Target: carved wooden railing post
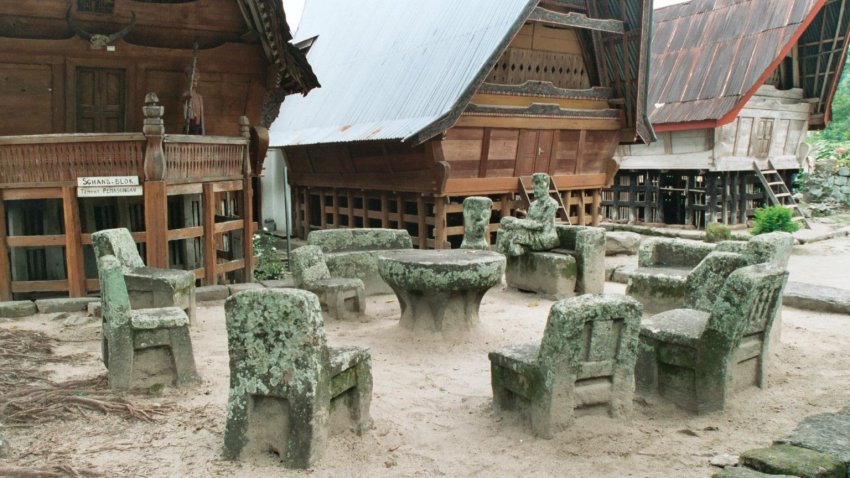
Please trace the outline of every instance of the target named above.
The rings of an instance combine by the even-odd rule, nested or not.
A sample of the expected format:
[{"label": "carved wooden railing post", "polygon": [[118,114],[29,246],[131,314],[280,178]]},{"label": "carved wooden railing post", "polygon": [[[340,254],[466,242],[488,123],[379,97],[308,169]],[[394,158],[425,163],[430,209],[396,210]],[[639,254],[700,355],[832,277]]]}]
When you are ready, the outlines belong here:
[{"label": "carved wooden railing post", "polygon": [[168,229],[167,219],[166,162],[162,144],[165,132],[163,118],[164,108],[158,104],[158,96],[152,92],[146,95],[143,110],[145,119],[143,129],[147,142],[145,154],[144,167],[145,180],[144,185],[144,203],[145,217],[147,266],[152,267],[167,268],[169,264],[167,235]]},{"label": "carved wooden railing post", "polygon": [[[253,282],[253,262],[254,258],[253,237],[254,230],[253,225],[253,183],[251,173],[249,147],[246,145],[243,156],[243,219],[244,223],[243,232],[243,255],[245,263],[244,272],[244,278],[245,282]],[[250,122],[247,116],[241,116],[239,120],[241,136],[247,140],[247,144],[250,144]],[[257,221],[261,221],[260,217]]]},{"label": "carved wooden railing post", "polygon": [[155,93],[151,92],[146,95],[143,109],[144,117],[144,121],[143,132],[147,139],[147,143],[144,162],[144,167],[145,179],[148,181],[158,181],[166,179],[166,163],[162,145],[163,137],[165,133],[163,116],[164,114],[164,107],[158,104],[159,100]]}]

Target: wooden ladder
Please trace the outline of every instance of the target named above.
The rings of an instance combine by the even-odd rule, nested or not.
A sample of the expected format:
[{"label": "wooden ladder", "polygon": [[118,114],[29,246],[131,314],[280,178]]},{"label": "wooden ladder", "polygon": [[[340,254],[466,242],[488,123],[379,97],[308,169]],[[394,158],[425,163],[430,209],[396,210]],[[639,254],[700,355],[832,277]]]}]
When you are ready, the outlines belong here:
[{"label": "wooden ladder", "polygon": [[[550,177],[548,192],[550,196],[555,199],[558,205],[557,216],[560,220],[559,222],[571,225],[570,219],[565,205],[553,179]],[[520,177],[518,181],[522,199],[526,202],[526,206],[529,207],[534,198],[533,197],[533,188],[531,192],[526,186],[524,180],[527,178],[530,183],[532,177]]]},{"label": "wooden ladder", "polygon": [[767,194],[769,200],[772,205],[779,205],[791,210],[794,222],[800,222],[806,229],[811,229],[810,224],[794,199],[792,194],[784,181],[770,160],[767,160],[768,169],[763,170],[759,167],[757,162],[753,161],[753,168]]}]

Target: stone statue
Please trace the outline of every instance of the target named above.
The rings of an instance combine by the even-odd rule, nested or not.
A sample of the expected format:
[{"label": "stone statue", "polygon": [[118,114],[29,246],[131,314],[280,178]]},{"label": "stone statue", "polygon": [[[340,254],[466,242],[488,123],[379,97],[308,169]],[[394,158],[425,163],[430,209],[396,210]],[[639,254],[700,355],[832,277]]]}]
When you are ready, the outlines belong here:
[{"label": "stone statue", "polygon": [[205,135],[203,98],[197,90],[200,75],[196,68],[187,67],[184,72],[190,85],[189,90],[184,92],[182,96],[185,129],[183,133],[193,135]]},{"label": "stone statue", "polygon": [[486,197],[478,197],[474,196],[465,198],[463,203],[464,233],[461,249],[476,249],[489,251],[490,247],[486,238],[490,221],[492,205],[492,200]]},{"label": "stone statue", "polygon": [[549,176],[544,173],[535,173],[532,177],[532,184],[535,198],[530,205],[527,218],[519,219],[511,216],[502,218],[497,237],[496,250],[508,256],[519,256],[529,251],[549,250],[558,246],[559,240],[555,227],[555,218],[558,208],[558,204],[549,194]]}]

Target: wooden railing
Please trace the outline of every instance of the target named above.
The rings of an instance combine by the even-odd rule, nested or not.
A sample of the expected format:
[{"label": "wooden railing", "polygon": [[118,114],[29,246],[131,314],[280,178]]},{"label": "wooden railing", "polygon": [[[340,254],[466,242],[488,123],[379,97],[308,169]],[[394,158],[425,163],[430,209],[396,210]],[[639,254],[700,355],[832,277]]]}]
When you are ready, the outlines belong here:
[{"label": "wooden railing", "polygon": [[167,165],[166,174],[167,181],[196,180],[208,180],[212,178],[240,178],[243,174],[243,167],[247,152],[248,139],[240,137],[210,136],[166,135],[163,141],[163,148]]},{"label": "wooden railing", "polygon": [[61,134],[0,137],[0,185],[30,186],[38,184],[40,186],[51,185],[55,186],[76,184],[76,177],[120,175],[142,176],[146,137],[141,133],[119,134]]}]

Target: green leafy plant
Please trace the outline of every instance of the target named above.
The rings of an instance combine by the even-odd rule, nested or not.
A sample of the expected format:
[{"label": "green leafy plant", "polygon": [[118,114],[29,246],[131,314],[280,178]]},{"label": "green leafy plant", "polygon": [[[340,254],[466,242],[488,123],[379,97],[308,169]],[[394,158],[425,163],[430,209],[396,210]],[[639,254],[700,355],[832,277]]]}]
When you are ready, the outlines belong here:
[{"label": "green leafy plant", "polygon": [[705,241],[712,243],[720,242],[726,240],[731,240],[731,231],[729,227],[721,223],[711,223],[706,227],[705,234]]},{"label": "green leafy plant", "polygon": [[278,256],[276,248],[274,244],[274,239],[272,235],[262,233],[253,235],[254,254],[258,257],[258,264],[254,271],[255,280],[274,280],[282,278],[285,272],[285,266]]},{"label": "green leafy plant", "polygon": [[752,232],[755,235],[777,231],[793,233],[799,229],[799,225],[792,220],[792,214],[790,210],[782,206],[777,205],[770,207],[757,209],[755,212],[755,226]]}]

